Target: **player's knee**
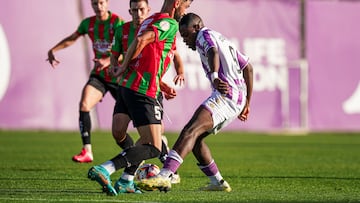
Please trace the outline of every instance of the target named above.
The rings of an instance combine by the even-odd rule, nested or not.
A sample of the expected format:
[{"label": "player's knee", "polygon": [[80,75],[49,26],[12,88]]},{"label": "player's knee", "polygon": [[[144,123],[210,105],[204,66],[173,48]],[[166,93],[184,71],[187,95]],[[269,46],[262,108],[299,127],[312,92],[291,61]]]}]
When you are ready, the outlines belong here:
[{"label": "player's knee", "polygon": [[116,117],[113,118],[112,130],[112,134],[114,138],[117,142],[120,142],[126,138],[126,132],[127,126],[123,127],[125,126],[120,122],[119,123],[116,119]]},{"label": "player's knee", "polygon": [[89,102],[84,101],[80,101],[79,106],[80,111],[84,111],[88,112],[91,111],[92,107],[92,106],[87,103]]},{"label": "player's knee", "polygon": [[120,142],[125,139],[126,135],[126,132],[117,127],[113,125],[112,130],[112,134],[115,140],[119,142]]},{"label": "player's knee", "polygon": [[191,126],[185,126],[185,127],[182,131],[180,137],[181,135],[181,138],[185,141],[196,140],[196,131],[195,129],[190,127]]}]

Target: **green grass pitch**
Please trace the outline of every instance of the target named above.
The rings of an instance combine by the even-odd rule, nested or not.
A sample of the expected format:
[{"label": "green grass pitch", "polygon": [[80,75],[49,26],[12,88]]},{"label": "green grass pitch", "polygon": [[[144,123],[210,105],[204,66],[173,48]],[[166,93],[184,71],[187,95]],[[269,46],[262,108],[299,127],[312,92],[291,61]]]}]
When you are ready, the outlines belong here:
[{"label": "green grass pitch", "polygon": [[[220,202],[224,203],[243,202],[299,202],[360,202],[360,133],[311,133],[306,136],[288,136],[272,134],[241,132],[221,132],[217,135],[207,138],[207,142],[222,174],[232,187],[233,191],[229,193],[221,192],[202,192],[197,189],[206,184],[208,180],[197,167],[194,157],[190,153],[179,170],[181,178],[181,183],[173,186],[172,190],[167,193],[161,193],[157,191],[140,194],[125,194],[114,197],[104,195],[97,183],[87,179],[87,172],[90,167],[108,160],[113,157],[120,151],[109,132],[98,131],[92,132],[92,139],[95,161],[89,164],[79,164],[71,161],[72,155],[79,152],[81,147],[79,132],[16,131],[10,131],[0,130],[0,202],[128,202]],[[177,134],[166,133],[170,144],[174,144]],[[117,180],[121,173],[120,170],[112,175],[113,182]],[[162,166],[156,158],[149,161]],[[131,133],[135,138],[137,133]]]}]

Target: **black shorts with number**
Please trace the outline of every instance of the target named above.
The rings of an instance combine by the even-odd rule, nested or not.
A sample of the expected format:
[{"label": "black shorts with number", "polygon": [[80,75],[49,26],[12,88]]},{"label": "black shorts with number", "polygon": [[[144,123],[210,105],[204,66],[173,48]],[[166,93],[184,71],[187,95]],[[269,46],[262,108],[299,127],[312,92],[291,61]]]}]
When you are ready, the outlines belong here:
[{"label": "black shorts with number", "polygon": [[87,85],[90,85],[94,87],[101,92],[102,92],[103,96],[109,91],[113,98],[116,100],[117,94],[117,90],[119,86],[116,84],[107,82],[101,78],[95,75],[91,75],[87,83]]},{"label": "black shorts with number", "polygon": [[161,124],[163,114],[162,103],[162,94],[156,99],[137,92],[125,87],[119,86],[118,91],[117,100],[114,109],[114,114],[121,113],[127,114],[131,119],[135,128],[136,127],[152,124]]}]

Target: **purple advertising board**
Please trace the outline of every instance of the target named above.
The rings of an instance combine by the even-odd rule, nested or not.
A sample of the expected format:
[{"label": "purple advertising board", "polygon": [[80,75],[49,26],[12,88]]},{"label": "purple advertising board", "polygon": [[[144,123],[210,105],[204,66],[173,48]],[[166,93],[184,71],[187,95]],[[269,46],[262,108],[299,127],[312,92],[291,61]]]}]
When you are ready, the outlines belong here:
[{"label": "purple advertising board", "polygon": [[59,41],[63,38],[75,31],[76,27],[80,20],[77,8],[73,1],[46,1],[40,0],[28,1],[14,0],[0,6],[0,23],[2,40],[1,47],[0,58],[2,71],[8,71],[8,79],[2,78],[0,81],[0,86],[2,94],[0,98],[0,128],[17,129],[75,129],[77,125],[77,110],[80,97],[81,85],[85,83],[87,78],[86,67],[87,63],[84,50],[83,43],[79,42],[65,51],[61,51],[56,55],[62,64],[53,71],[47,60],[47,51]]},{"label": "purple advertising board", "polygon": [[[255,72],[254,89],[250,118],[246,123],[235,121],[223,130],[241,130],[260,131],[307,128],[311,130],[339,129],[344,130],[360,130],[359,120],[360,88],[358,68],[360,48],[358,39],[360,29],[356,30],[352,20],[360,17],[358,12],[360,4],[343,1],[307,1],[306,9],[307,69],[301,69],[300,46],[301,41],[300,28],[300,1],[286,0],[246,0],[236,1],[196,0],[188,11],[198,13],[202,17],[206,26],[219,32],[234,42],[242,52],[249,56]],[[0,129],[29,129],[74,130],[78,129],[78,107],[82,89],[87,80],[91,64],[92,55],[87,37],[79,40],[72,46],[57,52],[56,57],[62,62],[54,70],[46,60],[48,50],[62,39],[75,31],[82,18],[93,15],[89,1],[36,0],[32,1],[12,0],[0,7]],[[179,96],[169,101],[164,101],[164,120],[166,131],[180,131],[200,103],[210,95],[211,91],[207,80],[203,74],[198,54],[185,47],[180,36],[178,36],[177,48],[184,62],[186,82],[182,87],[174,86]],[[92,113],[93,128],[110,129],[114,101],[110,95],[106,95],[103,100]],[[123,1],[110,1],[110,9],[128,21],[131,17],[128,13],[128,4]],[[176,71],[170,69],[163,79],[171,85]],[[163,1],[149,1],[153,12],[159,11]],[[302,86],[305,76],[309,80],[308,86]],[[335,10],[343,14],[335,16],[331,15]],[[308,94],[304,105],[303,92]],[[345,70],[340,75],[337,70]]]},{"label": "purple advertising board", "polygon": [[360,35],[360,28],[357,21],[360,17],[360,1],[342,1],[338,2],[326,1],[309,1],[307,4],[307,37],[307,41],[306,45],[307,49],[307,57],[309,65],[309,128],[313,130],[347,130],[358,131],[360,128],[360,43],[359,37]]}]

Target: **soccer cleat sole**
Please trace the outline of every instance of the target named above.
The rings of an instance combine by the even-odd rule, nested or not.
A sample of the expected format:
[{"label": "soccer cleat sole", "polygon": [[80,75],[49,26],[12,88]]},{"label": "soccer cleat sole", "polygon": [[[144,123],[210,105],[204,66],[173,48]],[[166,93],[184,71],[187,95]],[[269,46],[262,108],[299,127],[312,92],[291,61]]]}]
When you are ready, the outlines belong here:
[{"label": "soccer cleat sole", "polygon": [[171,187],[163,186],[150,186],[146,184],[143,184],[139,183],[138,185],[141,190],[148,191],[154,191],[159,190],[160,192],[164,192],[166,193],[171,190]]},{"label": "soccer cleat sole", "polygon": [[75,159],[73,156],[72,161],[73,161],[77,163],[90,163],[94,161],[92,160],[83,160]]},{"label": "soccer cleat sole", "polygon": [[210,184],[204,187],[200,188],[200,190],[205,191],[218,191],[231,192],[232,190],[230,186],[226,181],[222,180],[221,180],[219,185],[212,185]]},{"label": "soccer cleat sole", "polygon": [[157,182],[150,178],[150,179],[143,180],[143,181],[138,183],[138,187],[142,189],[143,190],[150,191],[159,190],[161,192],[165,192],[165,193],[171,190],[171,183],[162,182],[162,183]]},{"label": "soccer cleat sole", "polygon": [[116,196],[117,194],[116,190],[111,186],[111,182],[108,181],[106,177],[103,176],[103,174],[99,173],[98,172],[95,168],[91,168],[89,172],[88,173],[88,177],[90,180],[98,182],[102,187],[102,191],[106,193],[111,196]]}]

